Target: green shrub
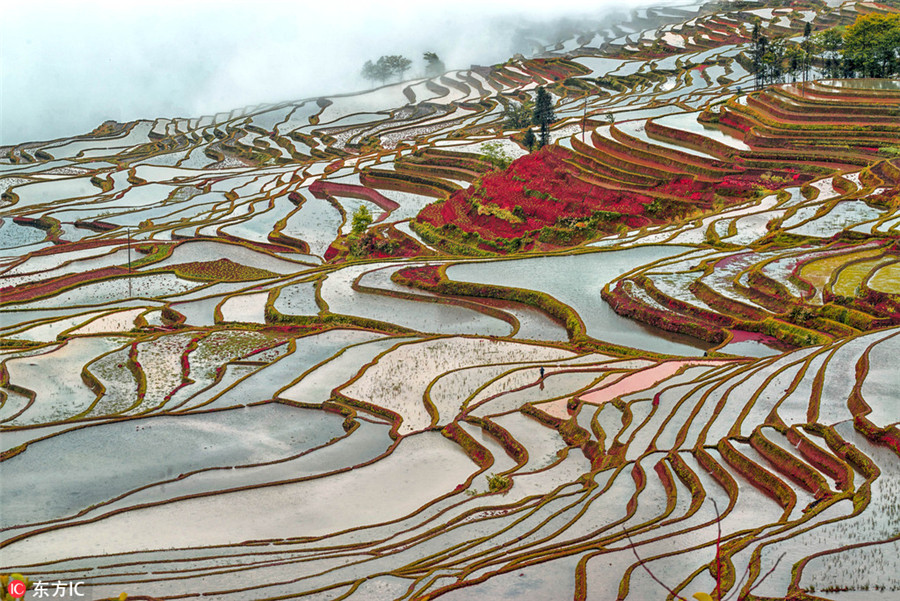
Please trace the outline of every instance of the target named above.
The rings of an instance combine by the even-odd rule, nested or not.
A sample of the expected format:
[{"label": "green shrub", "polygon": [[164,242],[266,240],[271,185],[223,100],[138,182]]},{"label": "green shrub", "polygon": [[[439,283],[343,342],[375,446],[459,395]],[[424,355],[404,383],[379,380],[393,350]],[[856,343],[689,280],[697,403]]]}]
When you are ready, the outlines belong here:
[{"label": "green shrub", "polygon": [[489,491],[492,493],[503,491],[509,487],[510,481],[509,477],[501,474],[491,474],[485,477],[487,478]]},{"label": "green shrub", "polygon": [[504,150],[501,142],[487,142],[480,145],[481,153],[480,158],[490,163],[495,167],[502,170],[507,168],[512,161],[512,158]]}]

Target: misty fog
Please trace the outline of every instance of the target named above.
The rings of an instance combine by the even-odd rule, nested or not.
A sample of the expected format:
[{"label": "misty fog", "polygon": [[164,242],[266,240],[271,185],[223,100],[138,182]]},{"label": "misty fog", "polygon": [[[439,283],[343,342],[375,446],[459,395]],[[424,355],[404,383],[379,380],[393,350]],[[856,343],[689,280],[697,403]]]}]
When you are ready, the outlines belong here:
[{"label": "misty fog", "polygon": [[461,0],[436,6],[421,2],[305,2],[301,3],[181,1],[164,0],[148,4],[113,2],[37,2],[5,7],[0,42],[0,145],[45,140],[88,132],[107,119],[126,121],[142,118],[199,116],[249,105],[278,102],[371,88],[359,75],[362,64],[385,54],[403,54],[414,61],[407,79],[423,73],[422,52],[436,51],[449,69],[502,62],[516,53],[533,56],[536,41],[545,44],[562,40],[578,32],[602,27],[625,15],[624,8],[667,4],[648,0],[637,2],[558,0],[551,2],[528,0],[489,2]]}]

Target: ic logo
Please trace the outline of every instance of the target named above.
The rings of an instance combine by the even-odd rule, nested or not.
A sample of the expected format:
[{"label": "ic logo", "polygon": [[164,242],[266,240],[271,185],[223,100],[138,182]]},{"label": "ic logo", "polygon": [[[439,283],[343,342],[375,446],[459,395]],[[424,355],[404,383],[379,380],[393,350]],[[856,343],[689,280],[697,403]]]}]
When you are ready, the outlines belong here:
[{"label": "ic logo", "polygon": [[27,589],[26,583],[20,580],[14,579],[9,582],[8,588],[8,592],[11,597],[15,598],[19,598],[24,597]]}]

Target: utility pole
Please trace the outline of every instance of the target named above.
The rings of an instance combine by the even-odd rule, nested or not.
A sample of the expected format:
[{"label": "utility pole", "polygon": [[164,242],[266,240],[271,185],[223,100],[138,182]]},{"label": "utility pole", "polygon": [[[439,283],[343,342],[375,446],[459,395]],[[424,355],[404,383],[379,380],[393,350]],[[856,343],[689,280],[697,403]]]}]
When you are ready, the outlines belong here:
[{"label": "utility pole", "polygon": [[126,228],[127,238],[128,267],[128,278],[129,298],[132,298],[132,287],[131,274],[132,270],[131,261],[131,247],[130,228]]},{"label": "utility pole", "polygon": [[585,93],[585,98],[583,110],[582,131],[582,143],[586,143],[585,137],[586,123],[586,117],[587,105],[589,93]]}]

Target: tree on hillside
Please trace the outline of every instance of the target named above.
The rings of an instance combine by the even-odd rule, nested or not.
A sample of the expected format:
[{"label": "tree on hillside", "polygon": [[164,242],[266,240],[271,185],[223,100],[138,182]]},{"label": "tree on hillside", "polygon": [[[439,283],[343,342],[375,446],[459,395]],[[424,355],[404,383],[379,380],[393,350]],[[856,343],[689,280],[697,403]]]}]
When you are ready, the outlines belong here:
[{"label": "tree on hillside", "polygon": [[352,217],[352,223],[351,228],[353,236],[360,236],[370,226],[373,221],[373,217],[366,205],[362,204],[354,213]]},{"label": "tree on hillside", "polygon": [[812,25],[807,22],[804,28],[804,38],[798,46],[785,38],[770,40],[761,32],[759,24],[753,27],[751,52],[756,88],[770,83],[783,82],[787,74],[796,82],[798,73],[802,73],[806,82],[814,57],[817,57],[825,76],[831,78],[859,76],[877,78],[890,77],[900,73],[900,14],[886,14],[874,13],[859,16],[854,23],[846,28],[836,27],[812,35]]},{"label": "tree on hillside", "polygon": [[498,169],[505,169],[509,166],[513,159],[506,152],[499,141],[483,143],[480,147],[481,153],[478,157],[482,160],[488,162]]},{"label": "tree on hillside", "polygon": [[389,55],[381,58],[384,58],[388,67],[389,73],[397,76],[399,80],[402,80],[405,72],[409,70],[412,64],[412,61],[401,55]]},{"label": "tree on hillside", "polygon": [[395,76],[402,80],[404,74],[412,66],[412,61],[400,55],[386,55],[381,57],[374,63],[370,60],[365,63],[361,72],[362,77],[373,82],[378,81],[383,85],[390,77]]},{"label": "tree on hillside", "polygon": [[791,82],[796,82],[797,79],[797,75],[803,71],[804,57],[804,52],[801,46],[792,44],[786,47],[784,52],[785,68],[786,74],[791,77]]},{"label": "tree on hillside", "polygon": [[776,39],[766,44],[766,51],[762,56],[761,60],[762,64],[762,84],[782,82],[786,69],[786,45],[784,39]]},{"label": "tree on hillside", "polygon": [[363,65],[362,76],[371,81],[378,81],[383,85],[393,73],[389,64],[386,56],[382,56],[374,63],[371,61],[366,61],[366,65]]},{"label": "tree on hillside", "polygon": [[521,129],[533,124],[533,105],[529,102],[519,103],[511,102],[504,107],[504,124],[507,129]]},{"label": "tree on hillside", "polygon": [[366,61],[362,69],[361,74],[363,78],[373,82],[378,81],[383,85],[390,74],[385,63],[381,59],[376,63],[374,63],[370,60]]},{"label": "tree on hillside", "polygon": [[840,28],[832,28],[815,35],[813,39],[816,48],[820,50],[823,69],[827,77],[840,77],[842,69],[841,52],[843,45],[843,36]]},{"label": "tree on hillside", "polygon": [[442,75],[446,70],[444,63],[441,60],[436,53],[430,51],[423,53],[423,58],[426,63],[426,77],[434,77]]},{"label": "tree on hillside", "polygon": [[529,152],[533,150],[536,142],[537,141],[535,136],[533,130],[529,127],[526,131],[523,137],[523,142]]},{"label": "tree on hillside", "polygon": [[815,46],[813,41],[811,38],[812,30],[811,23],[807,22],[804,29],[804,39],[801,43],[802,55],[802,69],[804,82],[808,81],[811,67],[812,59],[815,52]]},{"label": "tree on hillside", "polygon": [[553,103],[550,95],[542,85],[537,90],[533,113],[533,123],[540,127],[540,148],[546,145],[550,142],[549,126],[557,119],[553,110]]},{"label": "tree on hillside", "polygon": [[761,33],[759,23],[754,24],[751,40],[752,42],[752,61],[755,83],[755,88],[758,89],[765,83],[765,68],[764,57],[767,51],[769,42],[768,38]]},{"label": "tree on hillside", "polygon": [[856,21],[847,28],[843,40],[843,57],[847,68],[865,77],[889,77],[900,70],[900,15],[871,14],[858,17]]}]

